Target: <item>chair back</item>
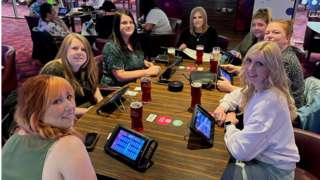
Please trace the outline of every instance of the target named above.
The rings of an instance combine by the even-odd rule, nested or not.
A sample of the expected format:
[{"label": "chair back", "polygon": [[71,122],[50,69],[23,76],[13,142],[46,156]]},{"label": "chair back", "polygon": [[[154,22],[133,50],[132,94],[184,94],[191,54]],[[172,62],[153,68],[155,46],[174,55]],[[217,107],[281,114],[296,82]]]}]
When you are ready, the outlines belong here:
[{"label": "chair back", "polygon": [[16,89],[17,87],[17,78],[16,67],[15,54],[15,50],[12,46],[2,45],[2,89],[2,98],[4,99],[9,95],[11,91]]},{"label": "chair back", "polygon": [[181,31],[182,24],[182,20],[178,18],[169,18],[170,25],[172,29],[172,31],[176,33],[180,31]]},{"label": "chair back", "polygon": [[39,60],[43,65],[47,63],[49,61],[54,59],[58,51],[58,47],[54,38],[47,32],[46,31],[42,32],[37,31],[33,31],[32,33],[33,49],[32,54],[32,58]]},{"label": "chair back", "polygon": [[229,43],[230,39],[227,37],[222,35],[218,35],[217,40],[217,46],[218,46],[223,50],[227,50]]},{"label": "chair back", "polygon": [[172,33],[168,34],[156,34],[146,35],[142,41],[140,42],[144,42],[140,45],[142,45],[142,48],[146,56],[151,57],[155,57],[161,53],[161,47],[176,47],[176,43],[177,35],[176,33]]},{"label": "chair back", "polygon": [[95,59],[98,71],[98,79],[100,83],[103,73],[103,64],[104,56],[102,55],[97,55],[99,56],[95,56]]},{"label": "chair back", "polygon": [[306,57],[306,55],[305,51],[297,47],[293,46],[291,46],[296,55],[299,60],[300,63],[303,63],[305,61]]},{"label": "chair back", "polygon": [[[297,163],[297,167],[302,169],[306,171],[315,177],[320,179],[320,164],[319,166],[320,158],[320,134],[318,134],[310,132],[300,129],[294,128],[295,141],[299,151],[300,157],[300,162]],[[307,179],[303,176],[306,174],[302,174],[296,173],[295,175],[295,179]]]},{"label": "chair back", "polygon": [[27,22],[30,32],[31,34],[33,29],[33,28],[39,25],[38,24],[40,18],[35,16],[25,16],[25,18]]}]

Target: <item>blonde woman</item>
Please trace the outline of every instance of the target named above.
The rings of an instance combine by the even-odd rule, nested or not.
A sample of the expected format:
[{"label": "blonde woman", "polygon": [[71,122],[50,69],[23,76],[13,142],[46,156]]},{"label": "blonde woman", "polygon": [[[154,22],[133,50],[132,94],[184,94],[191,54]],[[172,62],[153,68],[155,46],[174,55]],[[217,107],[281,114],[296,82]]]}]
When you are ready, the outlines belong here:
[{"label": "blonde woman", "polygon": [[[42,74],[46,74],[59,76],[64,78],[69,81],[69,82],[75,90],[76,98],[76,102],[77,106],[81,105],[89,101],[91,104],[95,104],[103,99],[100,91],[98,87],[99,80],[98,79],[98,72],[95,60],[89,43],[85,37],[76,33],[72,33],[67,35],[63,41],[55,60],[49,62],[44,66],[40,72]],[[78,107],[76,110],[76,115],[81,115],[85,113],[88,109],[87,107],[83,108]]]},{"label": "blonde woman", "polygon": [[[281,180],[286,179],[294,179],[294,172],[296,164],[299,160],[299,155],[297,147],[295,143],[292,124],[292,120],[296,118],[296,110],[294,101],[290,95],[287,80],[287,76],[282,63],[281,52],[276,43],[270,42],[260,42],[250,48],[243,62],[240,73],[240,76],[243,86],[227,95],[220,101],[220,105],[216,108],[214,115],[216,119],[224,123],[226,132],[224,138],[226,146],[233,158],[228,165],[223,175],[222,179],[277,179]],[[226,113],[235,109],[238,107],[243,111],[244,115],[243,121],[244,127],[242,130],[236,128],[237,121],[235,113]]]},{"label": "blonde woman", "polygon": [[216,43],[217,39],[217,34],[216,30],[212,27],[208,25],[207,19],[207,15],[206,10],[202,7],[196,7],[192,9],[189,20],[189,28],[183,30],[183,31],[180,37],[178,44],[179,49],[182,50],[186,48],[195,49],[198,44],[204,45],[204,52],[208,52],[207,53],[211,52],[213,47],[217,45]]},{"label": "blonde woman", "polygon": [[27,80],[20,89],[18,96],[18,101],[15,114],[15,118],[20,130],[7,141],[2,150],[2,179],[10,180],[11,179],[48,179],[63,180],[67,179],[72,180],[84,179],[89,180],[97,180],[96,176],[88,154],[82,141],[78,133],[73,130],[73,126],[75,118],[75,106],[74,91],[71,85],[64,79],[59,77],[44,75],[38,75]]}]

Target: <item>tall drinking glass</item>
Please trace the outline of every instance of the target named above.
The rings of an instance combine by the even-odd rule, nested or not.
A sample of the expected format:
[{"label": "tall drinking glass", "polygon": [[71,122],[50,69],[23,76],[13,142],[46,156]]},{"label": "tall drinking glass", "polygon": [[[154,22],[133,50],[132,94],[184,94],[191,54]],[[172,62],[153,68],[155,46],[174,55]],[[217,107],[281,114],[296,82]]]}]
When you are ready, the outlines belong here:
[{"label": "tall drinking glass", "polygon": [[202,64],[203,55],[204,47],[203,45],[197,45],[196,48],[196,64],[198,65]]},{"label": "tall drinking glass", "polygon": [[210,61],[210,69],[211,73],[212,73],[216,74],[218,69],[218,65],[220,60],[220,48],[218,47],[213,47],[213,48]]},{"label": "tall drinking glass", "polygon": [[131,128],[139,132],[143,132],[143,124],[142,120],[143,116],[143,104],[140,102],[139,102],[135,101],[137,102],[132,102],[130,105],[130,110],[131,124]]},{"label": "tall drinking glass", "polygon": [[141,79],[141,83],[142,97],[142,101],[145,103],[151,102],[151,78],[149,77],[142,77]]},{"label": "tall drinking glass", "polygon": [[175,56],[175,48],[173,47],[169,47],[167,51],[168,63],[169,65],[173,63]]},{"label": "tall drinking glass", "polygon": [[197,81],[193,82],[191,84],[191,98],[192,96],[190,110],[193,110],[196,104],[201,104],[201,91],[202,83]]}]

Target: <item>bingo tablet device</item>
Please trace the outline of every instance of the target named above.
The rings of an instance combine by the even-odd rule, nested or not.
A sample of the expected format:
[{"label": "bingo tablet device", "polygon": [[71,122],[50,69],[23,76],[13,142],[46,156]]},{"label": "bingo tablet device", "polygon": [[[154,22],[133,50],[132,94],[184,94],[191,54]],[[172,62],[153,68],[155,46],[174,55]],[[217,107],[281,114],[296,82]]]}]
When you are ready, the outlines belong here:
[{"label": "bingo tablet device", "polygon": [[58,16],[65,16],[69,11],[69,9],[65,7],[60,7],[58,11]]},{"label": "bingo tablet device", "polygon": [[190,125],[190,129],[197,134],[207,143],[212,146],[213,144],[214,136],[214,132],[215,120],[205,109],[200,106],[202,105],[197,104],[195,107],[193,115],[191,121]]},{"label": "bingo tablet device", "polygon": [[218,71],[218,78],[223,77],[227,79],[232,85],[233,83],[233,75],[229,73],[225,70],[221,68],[219,68]]},{"label": "bingo tablet device", "polygon": [[117,125],[111,134],[109,134],[107,141],[104,148],[105,152],[115,158],[121,161],[136,170],[142,172],[146,170],[151,167],[153,163],[151,159],[158,145],[156,141],[142,134],[130,129],[126,128],[121,125]]},{"label": "bingo tablet device", "polygon": [[125,86],[124,86],[112,93],[111,97],[99,108],[97,109],[97,113],[104,112],[110,113],[114,111],[121,103],[122,96],[126,93],[129,88],[129,86],[127,85]]}]

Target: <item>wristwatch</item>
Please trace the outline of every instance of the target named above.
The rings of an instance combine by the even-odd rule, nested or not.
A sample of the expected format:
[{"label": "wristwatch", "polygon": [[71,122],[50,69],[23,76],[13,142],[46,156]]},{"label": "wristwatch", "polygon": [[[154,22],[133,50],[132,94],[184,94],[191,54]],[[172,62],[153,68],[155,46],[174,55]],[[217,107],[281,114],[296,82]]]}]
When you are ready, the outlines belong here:
[{"label": "wristwatch", "polygon": [[232,124],[231,121],[225,121],[224,124],[224,132],[226,132],[227,125],[228,126]]},{"label": "wristwatch", "polygon": [[226,127],[232,124],[231,121],[225,121],[224,126]]}]

